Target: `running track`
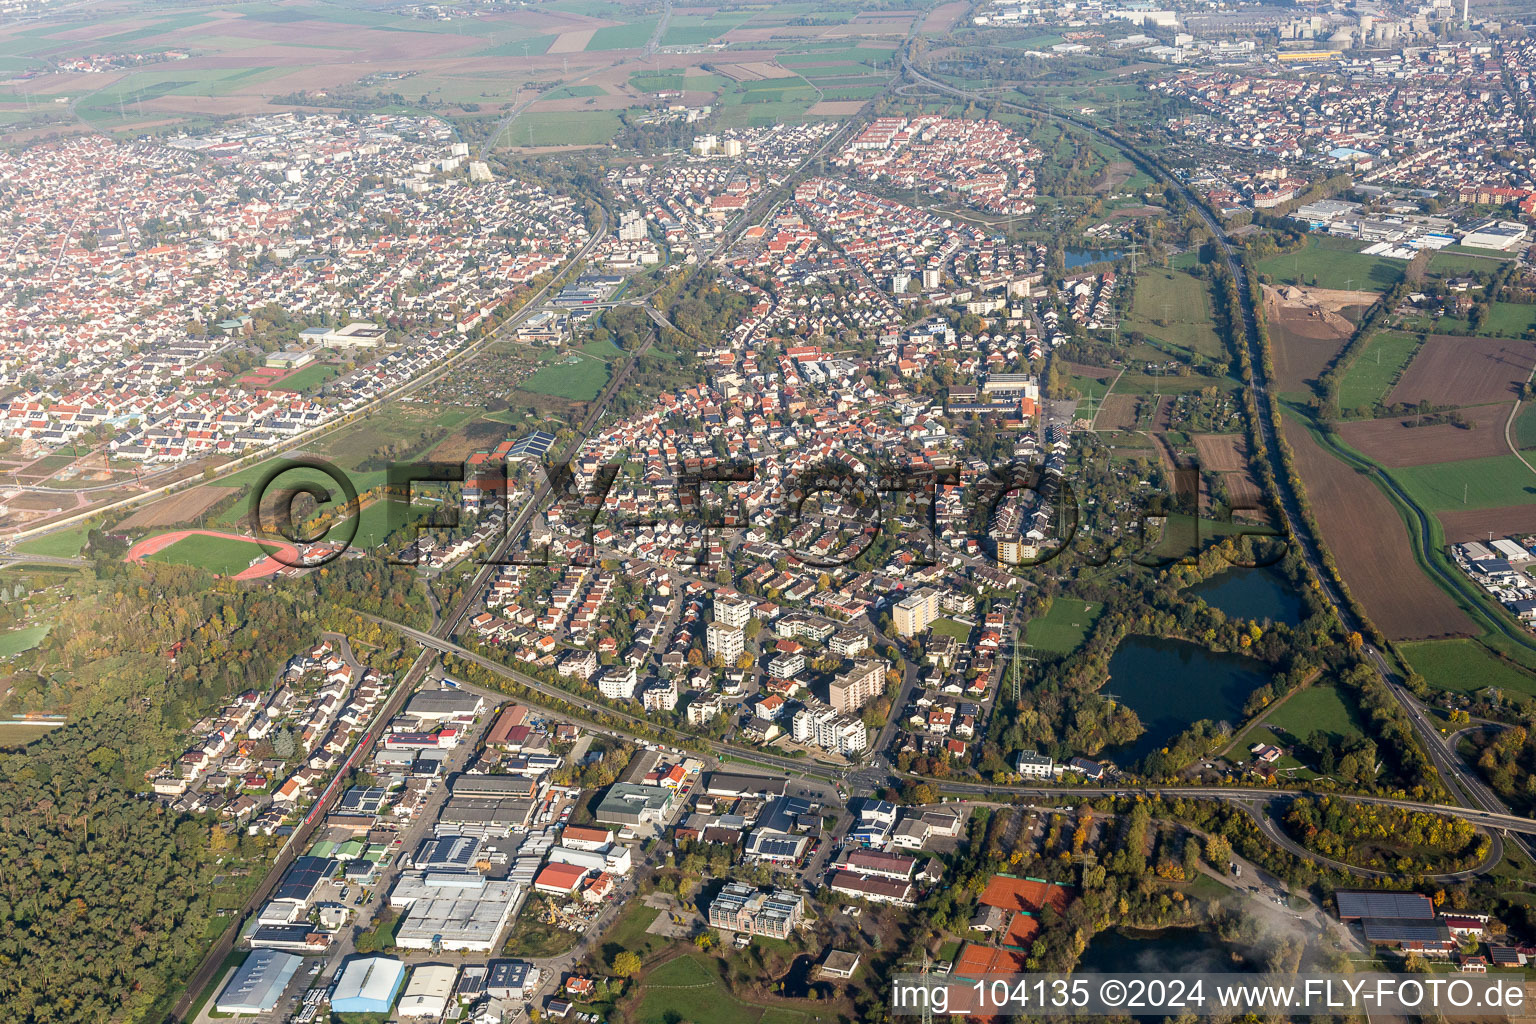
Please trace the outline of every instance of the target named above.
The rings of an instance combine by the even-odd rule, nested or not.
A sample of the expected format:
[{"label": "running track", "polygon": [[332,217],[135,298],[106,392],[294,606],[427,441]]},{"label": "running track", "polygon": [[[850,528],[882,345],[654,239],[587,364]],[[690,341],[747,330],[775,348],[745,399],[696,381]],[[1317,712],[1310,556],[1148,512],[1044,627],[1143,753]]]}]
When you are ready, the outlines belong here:
[{"label": "running track", "polygon": [[[293,545],[283,542],[258,541],[248,536],[199,529],[175,531],[140,540],[130,548],[125,557],[126,561],[137,563],[192,535],[199,535],[262,545],[264,550],[268,550],[268,545],[279,550],[289,564],[298,564],[300,551]],[[267,557],[232,577],[237,580],[258,579],[273,575],[289,565],[272,557]]]}]

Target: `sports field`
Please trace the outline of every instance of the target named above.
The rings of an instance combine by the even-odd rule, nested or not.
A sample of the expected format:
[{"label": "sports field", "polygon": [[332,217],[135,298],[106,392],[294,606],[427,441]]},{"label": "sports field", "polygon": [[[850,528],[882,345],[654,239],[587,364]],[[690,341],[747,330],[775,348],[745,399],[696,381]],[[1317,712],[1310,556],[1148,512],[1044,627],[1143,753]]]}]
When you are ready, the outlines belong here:
[{"label": "sports field", "polygon": [[1029,621],[1026,641],[1036,649],[1053,654],[1066,654],[1076,650],[1081,646],[1102,609],[1098,603],[1062,598],[1057,598],[1046,615]]},{"label": "sports field", "polygon": [[1408,364],[1419,344],[1417,336],[1393,332],[1378,332],[1371,337],[1340,379],[1337,403],[1341,409],[1370,408],[1377,402],[1382,400]]},{"label": "sports field", "polygon": [[1400,644],[1400,648],[1412,669],[1422,676],[1433,688],[1462,693],[1471,693],[1490,687],[1536,696],[1536,676],[1494,655],[1480,643],[1467,639],[1450,639]]},{"label": "sports field", "polygon": [[1304,247],[1296,252],[1276,255],[1260,261],[1257,268],[1260,273],[1268,276],[1276,283],[1320,286],[1333,289],[1382,290],[1391,286],[1403,277],[1406,265],[1403,261],[1362,255],[1358,244],[1347,240],[1309,235]]}]

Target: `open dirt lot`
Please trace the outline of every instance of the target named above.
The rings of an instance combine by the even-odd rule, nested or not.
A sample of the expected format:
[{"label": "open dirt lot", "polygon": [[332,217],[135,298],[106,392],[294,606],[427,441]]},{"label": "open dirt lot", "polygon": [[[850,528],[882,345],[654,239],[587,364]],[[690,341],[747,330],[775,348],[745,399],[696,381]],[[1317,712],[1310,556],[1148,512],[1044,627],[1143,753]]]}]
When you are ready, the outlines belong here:
[{"label": "open dirt lot", "polygon": [[940,34],[947,32],[969,8],[969,4],[957,1],[945,3],[929,11],[921,27],[921,32]]},{"label": "open dirt lot", "polygon": [[1350,590],[1382,632],[1394,640],[1463,635],[1471,632],[1471,623],[1450,596],[1436,586],[1414,562],[1406,527],[1385,495],[1370,480],[1331,456],[1293,418],[1285,417],[1283,435],[1291,446],[1325,544],[1330,549]]},{"label": "open dirt lot", "polygon": [[1435,335],[1429,338],[1387,397],[1388,403],[1430,401],[1438,405],[1462,406],[1511,401],[1519,384],[1528,379],[1536,362],[1536,344],[1516,340]]},{"label": "open dirt lot", "polygon": [[1339,433],[1348,444],[1374,460],[1392,468],[1502,455],[1508,451],[1503,432],[1507,411],[1497,405],[1461,410],[1463,416],[1474,425],[1473,429],[1465,429],[1449,424],[1411,427],[1412,417],[1351,422],[1340,426]]},{"label": "open dirt lot", "polygon": [[546,52],[550,54],[563,53],[574,53],[584,51],[595,33],[595,28],[579,31],[563,32],[555,39]]},{"label": "open dirt lot", "polygon": [[1354,325],[1347,319],[1306,294],[1317,289],[1283,288],[1264,286],[1264,312],[1274,345],[1274,361],[1278,388],[1282,391],[1304,391],[1338,353],[1353,333]]},{"label": "open dirt lot", "polygon": [[1094,420],[1095,430],[1133,430],[1137,421],[1137,410],[1141,400],[1139,396],[1127,394],[1111,394],[1105,398],[1102,406]]},{"label": "open dirt lot", "polygon": [[1536,503],[1507,507],[1446,511],[1438,514],[1448,543],[1457,543],[1476,540],[1486,542],[1490,532],[1496,537],[1519,533],[1536,533]]},{"label": "open dirt lot", "polygon": [[1246,442],[1241,434],[1196,434],[1191,436],[1201,468],[1213,472],[1247,472]]},{"label": "open dirt lot", "polygon": [[129,530],[175,525],[190,521],[237,489],[233,487],[206,485],[162,499],[140,509],[119,524],[118,529]]},{"label": "open dirt lot", "polygon": [[867,101],[821,101],[808,109],[807,114],[811,116],[841,116],[857,114],[865,105]]}]

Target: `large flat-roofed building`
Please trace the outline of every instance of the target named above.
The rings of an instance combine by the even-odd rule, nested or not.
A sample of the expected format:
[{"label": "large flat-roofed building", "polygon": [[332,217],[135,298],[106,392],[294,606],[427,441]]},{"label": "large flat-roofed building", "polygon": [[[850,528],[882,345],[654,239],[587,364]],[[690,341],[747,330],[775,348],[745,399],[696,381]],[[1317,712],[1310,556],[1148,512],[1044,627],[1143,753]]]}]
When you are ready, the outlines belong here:
[{"label": "large flat-roofed building", "polygon": [[905,597],[894,606],[892,616],[893,625],[897,633],[904,637],[911,637],[926,630],[938,615],[939,607],[938,592],[932,588],[922,588]]},{"label": "large flat-roofed building", "polygon": [[329,857],[302,856],[295,859],[283,876],[272,896],[273,901],[291,902],[306,908],[312,900],[318,887],[335,873],[337,862]]},{"label": "large flat-roofed building", "polygon": [[424,839],[418,847],[412,863],[418,870],[434,872],[449,871],[471,871],[478,860],[481,841],[479,837],[446,835],[441,837]]},{"label": "large flat-roofed building", "polygon": [[805,897],[788,889],[760,891],[753,886],[738,882],[729,882],[708,907],[708,922],[713,927],[782,939],[787,939],[803,918]]},{"label": "large flat-roofed building", "polygon": [[659,824],[664,822],[672,808],[675,795],[672,791],[663,787],[638,785],[629,783],[615,783],[603,797],[594,814],[594,819],[603,824],[634,825],[649,823]]},{"label": "large flat-roofed building", "polygon": [[396,932],[396,946],[412,949],[439,949],[485,952],[493,949],[523,894],[523,888],[516,882],[505,880],[488,880],[473,872],[445,871],[403,875],[396,883],[389,896],[390,906],[405,912]]},{"label": "large flat-roofed building", "polygon": [[858,710],[884,691],[885,664],[877,659],[868,659],[857,662],[850,668],[836,676],[829,685],[829,703],[836,712],[847,714]]},{"label": "large flat-roofed building", "polygon": [[540,977],[538,968],[530,963],[518,960],[496,960],[490,962],[485,991],[492,999],[509,1000],[521,1000],[533,994],[538,988]]},{"label": "large flat-roofed building", "polygon": [[706,774],[704,781],[707,795],[736,798],[745,796],[762,797],[781,796],[786,792],[787,778],[744,774],[721,771],[714,771]]},{"label": "large flat-roofed building", "polygon": [[1434,904],[1428,896],[1419,893],[1341,890],[1335,893],[1340,919],[1345,920],[1372,918],[1407,920],[1432,920],[1435,915]]},{"label": "large flat-roofed building", "polygon": [[224,1014],[255,1014],[268,1012],[275,1008],[289,982],[302,962],[301,956],[269,949],[257,949],[251,953],[233,973],[216,1000],[214,1010]]},{"label": "large flat-roofed building", "polygon": [[404,1017],[440,1019],[446,1013],[458,974],[458,968],[445,964],[421,964],[413,969],[396,1011],[399,1016]]},{"label": "large flat-roofed building", "polygon": [[422,690],[411,697],[405,709],[405,714],[426,723],[434,724],[449,721],[469,722],[484,709],[486,702],[482,696],[464,690],[449,688]]},{"label": "large flat-roofed building", "polygon": [[443,824],[458,826],[463,833],[485,836],[506,836],[513,828],[526,826],[534,810],[534,800],[526,798],[510,798],[452,795],[446,802],[438,820]]},{"label": "large flat-roofed building", "polygon": [[1462,238],[1461,245],[1469,247],[1505,251],[1513,249],[1527,237],[1527,229],[1523,224],[1513,221],[1490,219],[1473,226]]},{"label": "large flat-roofed building", "polygon": [[332,992],[331,1009],[337,1013],[368,1013],[389,1014],[404,981],[405,967],[401,961],[389,957],[371,956],[351,960],[344,966]]},{"label": "large flat-roofed building", "polygon": [[327,332],[321,336],[321,343],[327,347],[335,349],[352,348],[374,348],[382,344],[387,335],[387,329],[379,325],[367,322],[353,322],[341,328]]}]

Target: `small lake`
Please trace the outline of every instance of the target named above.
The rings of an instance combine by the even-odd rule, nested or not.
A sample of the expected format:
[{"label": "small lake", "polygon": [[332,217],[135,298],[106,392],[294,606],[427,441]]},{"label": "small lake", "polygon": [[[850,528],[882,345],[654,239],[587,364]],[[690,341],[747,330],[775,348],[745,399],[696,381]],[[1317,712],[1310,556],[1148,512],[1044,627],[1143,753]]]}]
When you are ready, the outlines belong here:
[{"label": "small lake", "polygon": [[1243,961],[1231,958],[1232,949],[1210,930],[1205,928],[1171,928],[1153,931],[1115,929],[1098,933],[1092,938],[1081,957],[1076,971],[1086,973],[1224,973],[1249,970]]},{"label": "small lake", "polygon": [[1219,609],[1229,617],[1296,625],[1300,624],[1303,605],[1302,600],[1283,575],[1271,568],[1241,568],[1233,567],[1189,588],[1189,595],[1203,599],[1211,607]]},{"label": "small lake", "polygon": [[1114,250],[1065,249],[1064,254],[1064,269],[1071,270],[1096,263],[1113,261],[1124,255],[1122,251]]},{"label": "small lake", "polygon": [[1146,731],[1131,744],[1105,749],[1102,753],[1122,766],[1130,766],[1166,744],[1198,720],[1226,721],[1236,727],[1242,718],[1242,708],[1251,692],[1268,681],[1269,673],[1262,663],[1239,655],[1211,652],[1189,642],[1134,635],[1121,642],[1108,664],[1110,679],[1102,692],[1114,694],[1119,702],[1137,712]]}]

